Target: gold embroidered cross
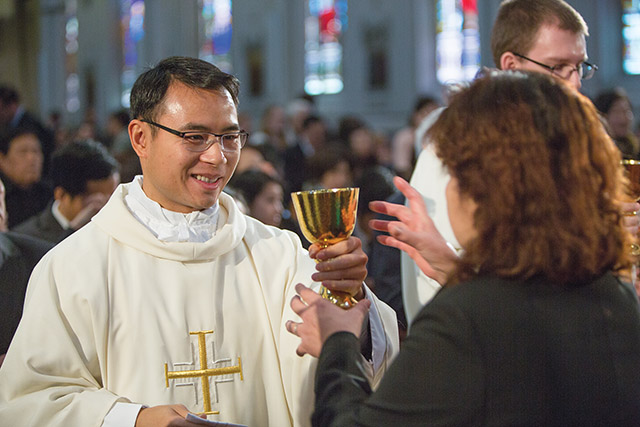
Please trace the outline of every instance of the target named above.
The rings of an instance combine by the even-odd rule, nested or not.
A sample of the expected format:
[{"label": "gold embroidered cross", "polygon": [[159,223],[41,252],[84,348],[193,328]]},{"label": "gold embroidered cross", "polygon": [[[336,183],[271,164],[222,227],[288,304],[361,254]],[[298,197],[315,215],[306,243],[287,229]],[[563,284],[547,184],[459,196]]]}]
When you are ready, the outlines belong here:
[{"label": "gold embroidered cross", "polygon": [[169,371],[167,363],[165,363],[165,379],[166,387],[169,388],[169,379],[186,378],[194,378],[199,377],[201,380],[203,396],[204,410],[203,414],[207,415],[214,414],[219,414],[219,411],[212,411],[211,404],[209,382],[208,377],[239,373],[241,381],[243,379],[242,366],[240,357],[238,357],[238,365],[219,368],[208,368],[207,363],[207,353],[206,348],[205,335],[213,333],[213,330],[204,331],[190,332],[190,335],[198,335],[199,355],[200,369],[188,371]]}]

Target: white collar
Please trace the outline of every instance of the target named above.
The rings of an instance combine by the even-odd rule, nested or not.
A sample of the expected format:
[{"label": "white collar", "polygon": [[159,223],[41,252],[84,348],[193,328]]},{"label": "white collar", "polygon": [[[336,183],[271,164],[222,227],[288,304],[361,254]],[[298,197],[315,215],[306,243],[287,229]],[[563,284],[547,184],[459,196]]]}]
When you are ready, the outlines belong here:
[{"label": "white collar", "polygon": [[52,214],[53,216],[63,229],[66,230],[70,228],[70,221],[61,213],[59,208],[60,202],[59,200],[54,200],[54,201],[51,208]]},{"label": "white collar", "polygon": [[206,242],[215,235],[219,213],[219,206],[217,202],[211,207],[202,211],[196,211],[186,214],[172,211],[162,208],[160,204],[150,199],[144,192],[142,188],[143,177],[139,175],[135,177],[124,200],[126,205],[136,219],[148,229],[160,240],[166,242]]}]

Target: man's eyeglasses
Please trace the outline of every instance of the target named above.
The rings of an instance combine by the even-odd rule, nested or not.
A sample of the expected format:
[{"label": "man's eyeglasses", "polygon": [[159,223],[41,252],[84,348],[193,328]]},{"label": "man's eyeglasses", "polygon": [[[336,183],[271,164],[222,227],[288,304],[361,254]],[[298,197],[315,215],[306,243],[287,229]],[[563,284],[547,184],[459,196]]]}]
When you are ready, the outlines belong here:
[{"label": "man's eyeglasses", "polygon": [[594,75],[598,68],[595,64],[591,64],[587,62],[583,62],[576,67],[569,64],[562,64],[554,66],[550,66],[537,61],[515,52],[511,52],[516,56],[531,62],[544,68],[561,78],[566,80],[570,78],[573,72],[577,72],[579,77],[583,80],[588,80]]},{"label": "man's eyeglasses", "polygon": [[219,141],[221,145],[221,149],[225,152],[237,152],[245,145],[249,134],[243,130],[230,132],[222,134],[216,134],[211,132],[197,131],[190,131],[182,132],[172,129],[149,120],[141,119],[140,121],[147,123],[182,138],[187,150],[193,152],[203,152],[209,149],[215,142]]}]

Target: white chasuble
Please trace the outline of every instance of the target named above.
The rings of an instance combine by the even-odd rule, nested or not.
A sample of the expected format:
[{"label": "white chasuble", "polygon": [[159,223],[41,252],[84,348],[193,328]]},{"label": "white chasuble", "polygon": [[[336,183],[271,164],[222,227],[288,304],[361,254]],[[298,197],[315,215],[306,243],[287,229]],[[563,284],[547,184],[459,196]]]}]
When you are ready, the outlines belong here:
[{"label": "white chasuble", "polygon": [[[27,291],[24,315],[0,372],[0,425],[99,426],[117,401],[148,405],[183,404],[193,413],[207,413],[210,420],[256,426],[308,426],[313,409],[315,358],[297,356],[295,351],[300,339],[286,332],[285,321],[298,318],[288,306],[298,282],[317,288],[310,278],[316,267],[294,234],[261,223],[240,213],[230,196],[220,195],[217,231],[207,242],[161,242],[131,214],[124,202],[129,184],[119,186],[105,207],[87,225],[51,250],[34,269]],[[394,312],[366,291],[374,306],[370,318],[374,353],[371,376],[377,379],[397,350],[397,332]]]}]

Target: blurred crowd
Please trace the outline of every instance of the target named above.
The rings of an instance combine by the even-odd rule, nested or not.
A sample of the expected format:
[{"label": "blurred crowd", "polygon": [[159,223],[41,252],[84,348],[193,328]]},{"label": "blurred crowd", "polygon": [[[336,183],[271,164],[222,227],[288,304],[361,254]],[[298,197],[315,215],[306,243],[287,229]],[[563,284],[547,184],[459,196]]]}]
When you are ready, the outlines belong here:
[{"label": "blurred crowd", "polygon": [[[335,123],[330,122],[316,108],[312,97],[302,96],[282,105],[268,105],[257,124],[247,112],[239,112],[240,127],[250,134],[242,153],[236,171],[225,191],[234,197],[245,213],[269,225],[288,229],[297,233],[305,246],[309,245],[300,232],[291,203],[290,193],[297,191],[355,186],[361,188],[355,235],[362,240],[364,249],[370,258],[367,284],[393,306],[393,296],[386,297],[387,287],[398,288],[400,263],[398,250],[381,247],[376,241],[374,232],[366,224],[375,216],[368,206],[370,201],[388,199],[403,203],[402,195],[396,192],[392,179],[397,175],[409,180],[422,144],[421,138],[431,113],[440,109],[440,100],[429,96],[419,97],[405,123],[390,131],[382,131],[356,114],[345,115]],[[128,134],[129,114],[126,110],[113,111],[105,120],[100,120],[90,109],[80,125],[72,127],[65,124],[60,113],[54,112],[43,122],[21,105],[19,92],[9,86],[0,86],[0,177],[5,187],[6,213],[2,213],[0,229],[14,231],[56,244],[89,221],[106,202],[118,183],[130,181],[141,172],[139,160],[130,143]],[[632,102],[621,88],[616,88],[599,93],[593,100],[612,138],[626,159],[640,159],[640,140],[634,129]],[[399,308],[400,323],[405,323],[404,314]]]}]

